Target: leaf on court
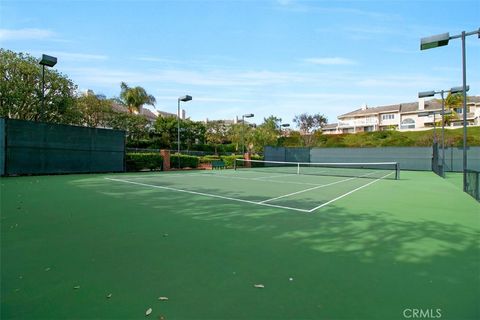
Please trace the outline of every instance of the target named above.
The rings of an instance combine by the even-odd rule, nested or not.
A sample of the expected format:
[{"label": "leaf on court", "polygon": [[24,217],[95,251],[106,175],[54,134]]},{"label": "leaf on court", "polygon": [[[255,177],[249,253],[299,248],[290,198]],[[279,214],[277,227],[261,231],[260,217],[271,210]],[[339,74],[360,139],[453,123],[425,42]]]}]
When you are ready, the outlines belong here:
[{"label": "leaf on court", "polygon": [[163,301],[167,301],[170,299],[167,297],[162,296],[158,298],[158,300]]},{"label": "leaf on court", "polygon": [[46,268],[45,269],[46,273],[47,272],[51,270],[51,269],[52,268],[48,267]]},{"label": "leaf on court", "polygon": [[254,284],[254,287],[257,288],[264,288],[266,287],[262,284]]},{"label": "leaf on court", "polygon": [[78,285],[73,287],[75,289],[80,289],[80,286]]},{"label": "leaf on court", "polygon": [[145,314],[147,315],[145,316],[149,316],[152,312],[153,311],[152,308],[148,308],[150,309],[147,309]]},{"label": "leaf on court", "polygon": [[112,295],[110,292],[106,297],[109,299],[113,296]]}]

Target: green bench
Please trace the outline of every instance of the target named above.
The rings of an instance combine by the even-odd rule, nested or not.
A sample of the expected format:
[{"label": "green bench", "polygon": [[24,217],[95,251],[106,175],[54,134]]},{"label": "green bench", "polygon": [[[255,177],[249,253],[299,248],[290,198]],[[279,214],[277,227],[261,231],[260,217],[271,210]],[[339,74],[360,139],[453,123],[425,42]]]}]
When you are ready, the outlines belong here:
[{"label": "green bench", "polygon": [[211,162],[212,170],[217,169],[224,169],[226,168],[225,164],[223,160],[214,160]]}]

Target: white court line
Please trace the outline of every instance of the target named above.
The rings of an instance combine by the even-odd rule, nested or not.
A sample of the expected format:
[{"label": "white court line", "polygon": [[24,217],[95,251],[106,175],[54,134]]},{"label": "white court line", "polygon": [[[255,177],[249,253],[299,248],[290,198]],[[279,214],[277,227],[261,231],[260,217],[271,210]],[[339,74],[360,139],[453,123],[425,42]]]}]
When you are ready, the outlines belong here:
[{"label": "white court line", "polygon": [[247,180],[252,181],[271,182],[283,184],[308,185],[317,186],[319,186],[319,184],[308,183],[304,182],[282,181],[278,180],[260,180],[260,178],[256,178],[238,177],[227,175],[218,174],[216,175],[212,175],[212,177],[219,178],[234,179]]},{"label": "white court line", "polygon": [[306,192],[324,187],[330,186],[335,184],[351,180],[356,179],[354,178],[349,178],[347,179],[346,179],[323,185],[318,185],[315,187],[310,188],[302,190],[284,195],[269,199],[260,202],[260,203],[264,203],[275,200],[290,196]]},{"label": "white court line", "polygon": [[388,174],[375,180],[357,188],[346,193],[329,201],[310,210],[308,210],[308,212],[312,212],[325,206],[344,197],[357,191],[374,183],[394,173],[395,172],[392,172]]},{"label": "white court line", "polygon": [[337,184],[343,182],[348,181],[359,178],[365,177],[369,175],[371,175],[377,172],[374,172],[360,176],[356,177],[354,177],[338,181],[323,185],[318,185],[318,186],[299,191],[291,193],[277,197],[265,200],[260,202],[261,203],[263,203],[275,200],[294,195],[306,192],[324,187],[325,187]]},{"label": "white court line", "polygon": [[269,176],[254,178],[251,180],[258,180],[267,179],[279,177],[291,176],[291,174],[280,174],[282,175],[277,175]]},{"label": "white court line", "polygon": [[[259,180],[264,177],[255,178],[239,177],[234,176],[234,173],[225,174],[221,173],[188,173],[184,174],[180,173],[176,173],[172,174],[171,173],[167,174],[156,174],[133,176],[125,176],[130,179],[145,178],[143,179],[153,178],[161,176],[165,178],[174,177],[172,178],[177,178],[181,177],[182,178],[192,176],[203,176],[219,178],[247,180],[252,181],[258,181],[271,182],[283,184],[307,185],[314,186],[320,186],[318,184],[303,182],[284,181],[278,180]],[[289,176],[292,174],[285,174],[281,176]],[[274,176],[269,176],[270,179]]]},{"label": "white court line", "polygon": [[153,185],[130,181],[121,179],[109,178],[104,178],[108,180],[120,182],[149,187],[174,191],[211,197],[229,200],[253,204],[279,208],[293,210],[303,212],[309,212],[309,210],[290,207],[285,206],[275,205],[246,200],[211,194],[187,190],[174,188],[170,187]]}]

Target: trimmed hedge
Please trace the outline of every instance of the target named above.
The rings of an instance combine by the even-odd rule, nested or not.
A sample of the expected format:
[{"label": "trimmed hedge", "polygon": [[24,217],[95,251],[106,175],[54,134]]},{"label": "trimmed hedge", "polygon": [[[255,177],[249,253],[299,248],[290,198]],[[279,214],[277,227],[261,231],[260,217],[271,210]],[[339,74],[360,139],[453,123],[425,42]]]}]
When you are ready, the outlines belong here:
[{"label": "trimmed hedge", "polygon": [[126,165],[127,171],[134,171],[147,170],[145,169],[152,170],[162,170],[163,164],[163,158],[160,154],[156,153],[126,153]]},{"label": "trimmed hedge", "polygon": [[[215,160],[220,160],[224,161],[226,167],[228,167],[233,168],[235,159],[243,159],[243,155],[231,155],[229,156],[205,156],[200,158],[200,163],[210,163]],[[254,160],[263,160],[263,157],[258,155],[251,155],[251,159]]]},{"label": "trimmed hedge", "polygon": [[[199,157],[194,156],[182,155],[181,153],[180,158],[180,167],[183,168],[188,168],[186,167],[193,168],[197,168],[199,163]],[[178,154],[171,154],[170,159],[170,164],[171,168],[178,168],[178,158],[179,160]]]}]

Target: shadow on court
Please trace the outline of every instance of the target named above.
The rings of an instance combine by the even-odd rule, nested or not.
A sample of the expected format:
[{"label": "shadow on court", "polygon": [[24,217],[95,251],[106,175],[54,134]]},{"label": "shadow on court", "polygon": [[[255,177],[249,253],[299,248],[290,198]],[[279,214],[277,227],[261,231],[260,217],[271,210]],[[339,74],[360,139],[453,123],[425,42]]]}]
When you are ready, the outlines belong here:
[{"label": "shadow on court", "polygon": [[[458,195],[460,202],[453,205],[446,194],[432,192],[419,199],[412,196],[427,185],[436,185],[438,181],[420,177],[416,186],[409,183],[410,191],[385,193],[372,198],[368,193],[379,193],[380,185],[309,214],[176,192],[108,182],[100,176],[59,176],[2,179],[1,242],[2,318],[144,318],[145,310],[151,306],[156,319],[162,315],[169,319],[266,319],[402,319],[405,308],[440,309],[447,319],[475,319],[480,315],[475,299],[480,294],[478,281],[479,227],[476,203],[466,201]],[[158,302],[158,296],[169,296],[168,302]],[[436,199],[435,205],[423,204],[432,197]],[[255,289],[253,284],[265,284],[265,289]]]}]

